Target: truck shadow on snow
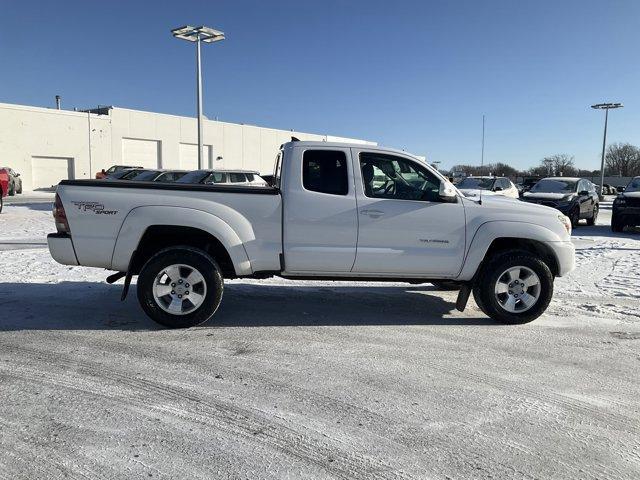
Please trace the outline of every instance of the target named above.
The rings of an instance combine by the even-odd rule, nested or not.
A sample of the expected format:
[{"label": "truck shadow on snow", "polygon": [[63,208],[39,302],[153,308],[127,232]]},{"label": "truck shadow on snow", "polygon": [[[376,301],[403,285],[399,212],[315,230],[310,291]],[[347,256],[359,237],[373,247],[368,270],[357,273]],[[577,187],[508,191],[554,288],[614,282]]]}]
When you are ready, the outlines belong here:
[{"label": "truck shadow on snow", "polygon": [[[493,320],[477,314],[477,310],[469,309],[464,316],[454,317],[447,316],[454,310],[453,301],[445,301],[430,285],[410,286],[382,286],[371,284],[361,286],[267,285],[233,282],[226,285],[222,304],[214,317],[200,328],[231,327],[309,326],[444,325],[497,325]],[[137,302],[134,285],[124,303],[119,301],[122,286],[90,282],[63,282],[55,284],[35,283],[0,283],[0,331],[33,330],[123,330],[134,331],[157,330],[162,328],[145,316]]]}]

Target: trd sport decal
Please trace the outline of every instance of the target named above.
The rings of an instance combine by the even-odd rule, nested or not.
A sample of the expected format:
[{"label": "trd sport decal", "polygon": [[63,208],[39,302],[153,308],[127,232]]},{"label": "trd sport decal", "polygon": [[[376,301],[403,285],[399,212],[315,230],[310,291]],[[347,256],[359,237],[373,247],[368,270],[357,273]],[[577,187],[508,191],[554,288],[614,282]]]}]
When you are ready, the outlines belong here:
[{"label": "trd sport decal", "polygon": [[85,212],[92,212],[99,215],[113,215],[117,214],[117,210],[105,210],[104,205],[100,203],[96,202],[72,202],[80,211]]}]

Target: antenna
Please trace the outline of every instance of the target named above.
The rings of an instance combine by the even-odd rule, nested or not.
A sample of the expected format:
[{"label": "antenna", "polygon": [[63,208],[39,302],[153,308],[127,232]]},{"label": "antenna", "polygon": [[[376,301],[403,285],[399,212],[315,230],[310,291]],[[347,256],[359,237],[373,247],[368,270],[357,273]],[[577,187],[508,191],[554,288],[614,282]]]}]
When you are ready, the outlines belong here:
[{"label": "antenna", "polygon": [[[482,176],[483,173],[484,156],[485,134],[485,116],[483,113],[482,120],[482,133],[481,154],[481,166],[480,170]],[[482,189],[479,189],[479,205],[482,205]]]}]

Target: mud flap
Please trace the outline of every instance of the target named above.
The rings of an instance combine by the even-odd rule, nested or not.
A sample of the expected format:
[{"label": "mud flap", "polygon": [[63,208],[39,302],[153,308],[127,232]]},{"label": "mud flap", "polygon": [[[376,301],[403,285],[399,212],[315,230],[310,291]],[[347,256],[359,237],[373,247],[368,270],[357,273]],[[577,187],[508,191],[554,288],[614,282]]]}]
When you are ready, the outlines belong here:
[{"label": "mud flap", "polygon": [[106,280],[107,283],[112,284],[119,280],[120,279],[126,276],[126,272],[117,272],[107,277]]},{"label": "mud flap", "polygon": [[468,282],[461,285],[456,302],[456,309],[461,312],[465,310],[471,291],[471,286]]},{"label": "mud flap", "polygon": [[131,281],[133,275],[132,274],[130,269],[126,274],[122,293],[121,297],[121,301],[125,300],[128,293]]}]

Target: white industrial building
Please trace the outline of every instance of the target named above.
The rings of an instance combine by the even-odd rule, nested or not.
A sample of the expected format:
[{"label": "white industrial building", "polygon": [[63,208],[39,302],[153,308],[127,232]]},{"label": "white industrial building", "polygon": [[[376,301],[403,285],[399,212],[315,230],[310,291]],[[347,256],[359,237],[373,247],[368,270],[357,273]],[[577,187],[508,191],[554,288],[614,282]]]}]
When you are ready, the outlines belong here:
[{"label": "white industrial building", "polygon": [[[25,190],[47,189],[64,179],[94,178],[96,172],[115,164],[134,165],[150,168],[197,169],[197,123],[195,118],[109,107],[95,109],[90,112],[71,111],[0,103],[0,166],[9,166],[21,174]],[[205,120],[203,127],[203,167],[250,169],[266,174],[272,172],[275,156],[280,145],[294,136],[301,140],[342,141],[376,144],[355,139],[274,129],[209,120]]]}]

